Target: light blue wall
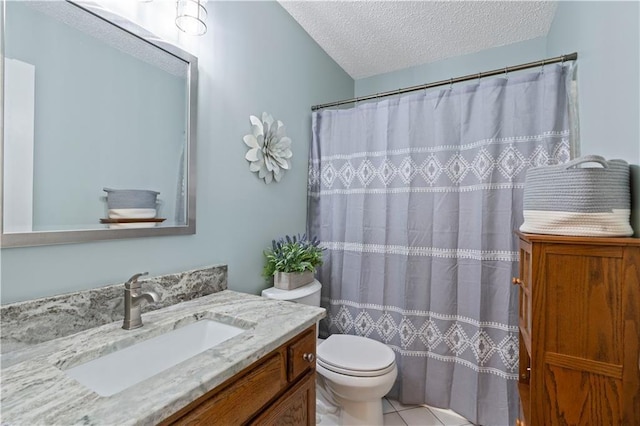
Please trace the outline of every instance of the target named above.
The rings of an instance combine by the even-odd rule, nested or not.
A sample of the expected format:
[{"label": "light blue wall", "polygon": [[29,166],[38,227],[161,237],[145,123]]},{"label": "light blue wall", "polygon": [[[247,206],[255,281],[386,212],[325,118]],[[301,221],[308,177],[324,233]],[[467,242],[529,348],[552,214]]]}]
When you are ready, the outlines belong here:
[{"label": "light blue wall", "polygon": [[547,52],[550,57],[570,51],[578,51],[578,83],[582,154],[597,154],[609,159],[620,158],[632,164],[632,193],[633,205],[632,222],[636,236],[640,235],[640,129],[640,2],[601,1],[597,2],[565,1],[559,3],[555,18],[547,38]]},{"label": "light blue wall", "polygon": [[517,64],[538,60],[545,56],[546,42],[545,37],[541,37],[505,46],[489,49],[479,52],[451,58],[437,62],[416,66],[393,72],[356,80],[355,85],[355,96],[363,96],[447,79]]},{"label": "light blue wall", "polygon": [[[146,271],[155,276],[218,263],[229,264],[229,288],[256,294],[266,285],[260,275],[263,262],[262,252],[274,237],[304,231],[306,220],[306,192],[307,158],[310,135],[310,106],[353,96],[354,81],[321,50],[280,5],[274,2],[208,2],[209,30],[200,42],[199,55],[200,66],[197,159],[198,171],[197,234],[192,236],[163,237],[41,247],[1,249],[2,303],[6,303],[102,286],[124,281],[135,272]],[[280,183],[266,185],[250,172],[244,156],[247,150],[241,138],[250,131],[249,115],[259,115],[265,110],[284,122],[293,141],[293,167]]]}]

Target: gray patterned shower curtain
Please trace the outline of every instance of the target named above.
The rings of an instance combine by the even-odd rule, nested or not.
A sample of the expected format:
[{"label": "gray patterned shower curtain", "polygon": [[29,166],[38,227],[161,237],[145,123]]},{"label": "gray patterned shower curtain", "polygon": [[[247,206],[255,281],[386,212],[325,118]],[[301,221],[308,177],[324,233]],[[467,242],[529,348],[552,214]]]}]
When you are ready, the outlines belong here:
[{"label": "gray patterned shower curtain", "polygon": [[322,304],[329,312],[321,327],[321,334],[344,333],[369,337],[387,344],[394,350],[400,373],[391,394],[405,404],[421,403],[453,409],[475,423],[486,425],[513,425],[519,407],[516,388],[518,368],[517,289],[510,285],[511,277],[517,276],[518,250],[513,232],[522,224],[522,198],[525,173],[528,167],[565,162],[571,158],[569,107],[566,82],[573,65],[547,66],[535,73],[480,81],[475,84],[391,98],[345,110],[325,110],[313,113],[313,138],[310,151],[308,203],[308,233],[318,236],[327,250],[318,278],[323,283]]}]

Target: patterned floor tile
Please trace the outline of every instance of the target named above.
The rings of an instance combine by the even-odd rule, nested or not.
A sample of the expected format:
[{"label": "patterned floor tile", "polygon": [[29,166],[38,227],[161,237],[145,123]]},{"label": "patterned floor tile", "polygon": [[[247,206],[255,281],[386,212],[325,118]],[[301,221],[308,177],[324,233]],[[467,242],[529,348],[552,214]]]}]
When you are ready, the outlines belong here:
[{"label": "patterned floor tile", "polygon": [[428,408],[424,407],[419,407],[400,411],[398,413],[408,426],[443,426],[443,424]]},{"label": "patterned floor tile", "polygon": [[452,410],[437,408],[433,407],[429,407],[429,409],[444,425],[449,426],[461,426],[470,424],[470,422],[465,418]]},{"label": "patterned floor tile", "polygon": [[383,414],[391,413],[396,411],[396,410],[386,398],[383,398],[382,400],[382,404]]},{"label": "patterned floor tile", "polygon": [[403,404],[396,400],[392,399],[387,399],[396,411],[401,411],[413,408],[420,407],[420,405],[412,404],[414,405],[407,405]]},{"label": "patterned floor tile", "polygon": [[384,426],[407,426],[407,425],[402,418],[397,412],[391,412],[393,413],[384,414],[383,417],[384,422]]}]

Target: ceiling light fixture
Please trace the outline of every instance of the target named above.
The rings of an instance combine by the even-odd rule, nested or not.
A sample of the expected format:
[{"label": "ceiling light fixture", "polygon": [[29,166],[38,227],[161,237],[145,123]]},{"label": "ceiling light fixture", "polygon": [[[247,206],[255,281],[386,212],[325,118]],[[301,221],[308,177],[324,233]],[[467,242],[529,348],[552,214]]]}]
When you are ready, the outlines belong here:
[{"label": "ceiling light fixture", "polygon": [[207,29],[206,23],[207,11],[204,5],[204,0],[178,0],[176,8],[176,18],[175,22],[177,27],[184,32],[191,35],[202,35],[206,33]]}]

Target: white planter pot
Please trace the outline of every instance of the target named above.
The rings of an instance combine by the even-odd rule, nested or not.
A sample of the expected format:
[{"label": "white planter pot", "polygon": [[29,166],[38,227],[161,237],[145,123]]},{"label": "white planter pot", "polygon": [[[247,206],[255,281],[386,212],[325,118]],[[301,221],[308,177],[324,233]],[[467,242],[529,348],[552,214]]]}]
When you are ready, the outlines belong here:
[{"label": "white planter pot", "polygon": [[290,273],[284,272],[277,272],[274,276],[274,286],[279,289],[286,290],[291,290],[313,282],[314,278],[314,271],[306,271],[304,272],[294,272]]}]

